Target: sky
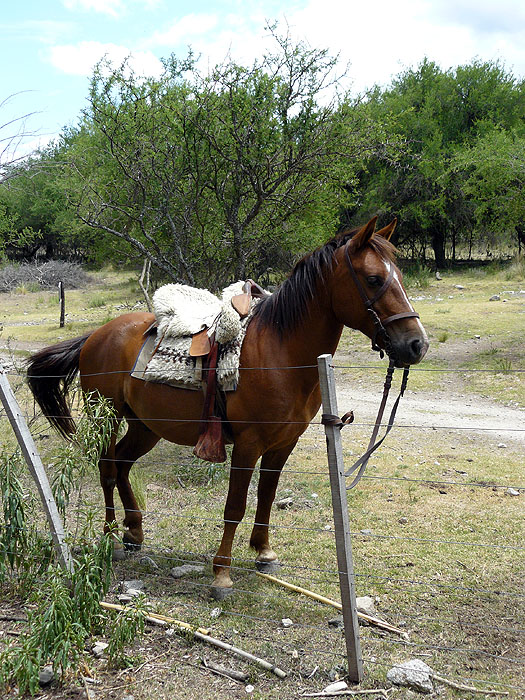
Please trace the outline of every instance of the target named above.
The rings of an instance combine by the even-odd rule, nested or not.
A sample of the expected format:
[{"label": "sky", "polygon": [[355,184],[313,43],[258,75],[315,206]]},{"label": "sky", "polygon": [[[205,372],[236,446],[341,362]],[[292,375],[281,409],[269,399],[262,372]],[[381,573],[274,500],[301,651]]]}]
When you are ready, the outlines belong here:
[{"label": "sky", "polygon": [[[174,53],[183,59],[190,45],[204,70],[230,55],[238,62],[249,65],[272,47],[266,24],[274,21],[296,41],[304,41],[313,48],[327,48],[333,56],[339,54],[342,67],[349,63],[343,87],[359,94],[375,84],[386,86],[400,71],[417,66],[425,56],[446,69],[471,62],[475,58],[500,62],[519,79],[525,76],[525,0],[327,0],[195,0],[191,3],[172,0],[0,0],[0,155],[6,146],[17,147],[17,155],[45,143],[59,134],[63,128],[76,125],[81,111],[86,105],[90,75],[96,62],[104,56],[118,64],[128,55],[138,74],[158,75],[162,67],[160,59]],[[19,128],[32,134],[25,143],[9,142]]]}]

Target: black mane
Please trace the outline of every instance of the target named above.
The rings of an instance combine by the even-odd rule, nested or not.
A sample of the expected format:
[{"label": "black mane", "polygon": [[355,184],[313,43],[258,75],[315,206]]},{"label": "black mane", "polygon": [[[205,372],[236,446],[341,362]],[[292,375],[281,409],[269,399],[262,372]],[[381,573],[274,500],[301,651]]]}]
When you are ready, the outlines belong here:
[{"label": "black mane", "polygon": [[[319,282],[324,280],[332,270],[336,251],[343,246],[356,234],[359,229],[353,229],[344,231],[331,239],[326,243],[298,261],[287,278],[271,296],[262,300],[254,310],[254,321],[264,327],[272,326],[282,336],[294,329],[303,321],[308,305],[315,296]],[[375,236],[369,240],[368,245],[386,259],[393,262],[395,250],[394,246],[381,236]]]}]

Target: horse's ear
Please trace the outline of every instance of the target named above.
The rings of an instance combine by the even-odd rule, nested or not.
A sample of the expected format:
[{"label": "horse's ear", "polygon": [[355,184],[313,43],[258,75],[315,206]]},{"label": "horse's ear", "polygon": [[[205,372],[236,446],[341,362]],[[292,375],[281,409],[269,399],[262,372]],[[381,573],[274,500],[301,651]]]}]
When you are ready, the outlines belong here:
[{"label": "horse's ear", "polygon": [[376,224],[377,220],[377,216],[375,216],[354,235],[352,239],[354,245],[356,250],[360,249],[367,245],[368,242],[374,234]]},{"label": "horse's ear", "polygon": [[387,240],[389,240],[393,233],[396,227],[397,223],[397,218],[394,218],[392,222],[382,229],[378,230],[375,235],[379,235],[383,237]]}]

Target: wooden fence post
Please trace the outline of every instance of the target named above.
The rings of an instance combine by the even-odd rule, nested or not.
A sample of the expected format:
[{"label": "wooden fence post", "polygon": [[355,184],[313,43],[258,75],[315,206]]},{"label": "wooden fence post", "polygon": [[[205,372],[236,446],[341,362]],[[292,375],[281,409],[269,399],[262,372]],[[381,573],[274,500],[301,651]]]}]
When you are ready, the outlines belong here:
[{"label": "wooden fence post", "polygon": [[73,563],[65,537],[64,527],[54,499],[50,485],[42,462],[24,417],[2,366],[0,364],[0,399],[4,407],[21,449],[23,455],[39,492],[57,554],[61,565],[69,573],[73,573]]},{"label": "wooden fence post", "polygon": [[[358,684],[363,679],[363,667],[359,636],[353,564],[346,487],[340,430],[337,426],[325,425],[325,429],[333,509],[337,557],[345,639],[347,651],[349,678]],[[323,413],[337,416],[337,406],[335,380],[332,365],[332,355],[326,354],[318,357],[318,366],[322,399]]]}]

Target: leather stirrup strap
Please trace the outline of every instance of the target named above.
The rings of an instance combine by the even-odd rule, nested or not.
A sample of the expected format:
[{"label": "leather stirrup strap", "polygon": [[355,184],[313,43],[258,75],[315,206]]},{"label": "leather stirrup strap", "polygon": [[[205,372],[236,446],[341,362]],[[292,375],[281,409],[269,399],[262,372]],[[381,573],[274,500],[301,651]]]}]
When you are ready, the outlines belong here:
[{"label": "leather stirrup strap", "polygon": [[391,360],[387,372],[384,385],[383,396],[374,427],[369,443],[368,449],[352,466],[345,474],[346,477],[350,476],[358,470],[351,484],[345,488],[348,490],[354,487],[360,480],[364,473],[370,457],[381,445],[393,427],[396,414],[400,400],[403,395],[407,385],[409,371],[408,367],[404,369],[400,392],[392,408],[384,436],[379,441],[375,442],[380,428],[390,389],[393,373],[395,368],[393,359]]}]

